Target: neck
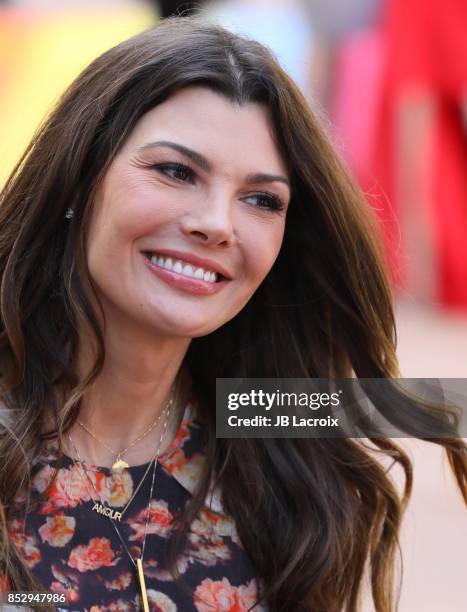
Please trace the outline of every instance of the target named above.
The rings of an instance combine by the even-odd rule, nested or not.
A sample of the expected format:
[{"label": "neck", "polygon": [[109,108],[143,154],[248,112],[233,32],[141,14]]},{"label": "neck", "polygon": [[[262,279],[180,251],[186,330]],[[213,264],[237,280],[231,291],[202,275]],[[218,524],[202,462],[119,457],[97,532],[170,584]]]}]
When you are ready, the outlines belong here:
[{"label": "neck", "polygon": [[[106,334],[104,338],[106,354],[102,371],[83,396],[78,418],[87,428],[116,453],[122,450],[138,437],[160,416],[158,424],[141,440],[125,453],[124,458],[131,465],[145,462],[150,460],[160,439],[165,419],[165,412],[175,380],[178,387],[172,404],[170,417],[161,447],[161,452],[169,446],[178,428],[189,393],[187,376],[177,376],[191,339],[183,338],[153,338],[146,333],[139,335],[133,330],[127,334],[120,328],[117,334]],[[112,465],[116,457],[75,422],[70,431],[73,440],[85,460],[100,465]],[[81,342],[78,353],[77,368],[81,378],[87,375],[94,361],[96,352],[91,341]]]}]

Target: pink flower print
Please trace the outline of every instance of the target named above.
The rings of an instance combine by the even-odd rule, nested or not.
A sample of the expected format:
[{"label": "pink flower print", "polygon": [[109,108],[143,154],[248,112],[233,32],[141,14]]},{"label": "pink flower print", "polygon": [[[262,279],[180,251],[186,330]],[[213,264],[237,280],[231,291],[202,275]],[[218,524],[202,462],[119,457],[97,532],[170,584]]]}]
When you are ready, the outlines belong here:
[{"label": "pink flower print", "polygon": [[80,597],[79,590],[79,575],[75,572],[67,570],[67,574],[64,573],[59,567],[52,563],[51,570],[52,574],[56,580],[52,584],[50,590],[59,593],[66,593],[68,601],[79,601]]},{"label": "pink flower print", "polygon": [[[247,610],[256,602],[258,595],[258,586],[256,580],[252,579],[248,584],[237,587],[239,599],[242,605],[242,609]],[[263,605],[256,605],[252,610],[259,612],[268,609]]]},{"label": "pink flower print", "polygon": [[225,519],[222,516],[207,509],[202,509],[197,517],[193,522],[188,537],[189,546],[187,553],[191,561],[196,561],[206,566],[214,566],[220,560],[229,560],[231,557],[231,553],[223,538],[218,532],[228,531],[228,526]]},{"label": "pink flower print", "polygon": [[62,511],[53,516],[46,518],[46,523],[39,528],[39,533],[43,541],[54,547],[63,547],[70,541],[74,534],[76,523],[76,519],[73,517],[65,516]]},{"label": "pink flower print", "polygon": [[159,591],[152,589],[148,589],[147,591],[149,607],[152,612],[177,612],[177,607],[173,600],[165,594]]},{"label": "pink flower print", "polygon": [[133,480],[130,474],[125,470],[123,470],[119,473],[107,476],[98,482],[96,487],[100,492],[102,501],[108,505],[114,507],[123,507],[129,500],[133,492]]},{"label": "pink flower print", "polygon": [[27,533],[23,535],[24,521],[17,519],[13,519],[8,523],[10,535],[13,542],[21,552],[25,562],[29,568],[33,568],[41,559],[41,555],[40,550],[36,547],[37,542],[34,536]]},{"label": "pink flower print", "polygon": [[195,591],[194,598],[194,604],[199,612],[217,612],[221,611],[238,612],[245,612],[245,608],[240,607],[240,600],[237,589],[231,585],[227,578],[223,578],[222,581],[214,581],[210,579],[204,579]]},{"label": "pink flower print", "polygon": [[122,590],[126,589],[130,585],[132,577],[131,572],[124,572],[117,577],[110,581],[105,581],[105,585],[108,590]]},{"label": "pink flower print", "polygon": [[79,570],[80,572],[84,572],[104,567],[116,565],[120,559],[119,557],[116,558],[110,542],[107,538],[101,538],[95,537],[90,540],[89,545],[80,545],[74,548],[71,552],[68,561],[68,565]]},{"label": "pink flower print", "polygon": [[161,461],[165,461],[165,455],[172,455],[172,452],[177,452],[170,449],[179,449],[190,437],[190,432],[188,426],[190,419],[186,417],[184,417],[179,427],[179,429],[175,437],[170,445],[164,453],[161,453]]},{"label": "pink flower print", "polygon": [[188,491],[192,492],[195,490],[200,478],[206,458],[203,454],[194,454],[188,461],[182,448],[179,448],[166,459],[162,459],[161,463],[166,471],[177,479]]},{"label": "pink flower print", "polygon": [[213,534],[224,537],[229,536],[230,538],[235,531],[234,521],[225,515],[222,515],[207,508],[202,508],[197,517],[193,522],[190,529],[195,533],[208,537]]},{"label": "pink flower print", "polygon": [[[166,501],[162,500],[152,500],[149,509],[149,518],[147,534],[155,534],[161,537],[166,537],[172,528],[173,516],[169,509]],[[129,539],[133,541],[143,541],[147,517],[147,509],[144,508],[133,518],[129,521],[130,527],[136,532]]]},{"label": "pink flower print", "polygon": [[173,475],[179,473],[183,468],[187,460],[184,452],[182,448],[178,448],[170,453],[167,458],[161,458],[160,462],[163,466],[169,473]]},{"label": "pink flower print", "polygon": [[[243,612],[252,607],[257,598],[257,584],[255,580],[251,580],[248,584],[237,587],[231,585],[227,578],[223,578],[222,581],[214,581],[210,579],[204,579],[196,589],[194,596],[194,604],[199,612],[215,612],[220,611],[239,612]],[[266,606],[258,605],[253,608],[256,612],[266,611]]]},{"label": "pink flower print", "polygon": [[33,488],[41,494],[47,487],[51,481],[56,471],[48,465],[39,470],[36,474],[33,479],[32,484]]},{"label": "pink flower print", "polygon": [[36,542],[34,536],[26,536],[23,546],[23,550],[24,560],[29,568],[33,568],[41,559],[41,554],[39,550],[35,545]]},{"label": "pink flower print", "polygon": [[54,581],[50,586],[50,591],[55,593],[64,594],[66,595],[67,602],[74,602],[79,601],[80,597],[77,585],[73,585],[68,588],[65,585],[58,581]]},{"label": "pink flower print", "polygon": [[232,518],[224,514],[220,514],[205,507],[200,512],[192,524],[191,529],[196,534],[209,538],[212,533],[221,537],[230,537],[233,542],[241,548],[243,548],[239,538],[235,523]]},{"label": "pink flower print", "polygon": [[[48,494],[48,499],[43,505],[41,509],[41,514],[47,514],[58,508],[74,507],[79,504],[91,500],[90,494],[77,465],[73,465],[72,467],[59,469],[53,483],[50,488]],[[34,486],[40,493],[47,488],[50,471],[50,466],[45,466],[36,476],[34,480]]]},{"label": "pink flower print", "polygon": [[232,557],[228,547],[220,537],[214,536],[208,539],[202,537],[191,533],[188,535],[189,547],[189,552],[188,554],[191,561],[196,561],[206,566],[215,566],[219,560],[226,561]]}]

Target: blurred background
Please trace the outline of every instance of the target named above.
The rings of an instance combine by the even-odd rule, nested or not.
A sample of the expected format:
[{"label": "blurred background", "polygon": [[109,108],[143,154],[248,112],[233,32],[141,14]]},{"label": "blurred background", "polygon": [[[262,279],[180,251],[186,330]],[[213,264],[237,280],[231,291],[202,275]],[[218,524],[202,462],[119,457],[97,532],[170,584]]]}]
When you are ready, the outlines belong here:
[{"label": "blurred background", "polygon": [[[301,88],[366,195],[380,220],[397,307],[398,349],[402,375],[409,377],[467,377],[467,0],[229,0],[209,2],[114,0],[0,0],[0,186],[5,180],[50,106],[84,66],[106,49],[170,15],[196,13],[267,44]],[[461,499],[447,470],[446,460],[433,444],[402,440],[415,463],[415,491],[402,531],[404,578],[399,612],[466,612],[467,525]]]}]

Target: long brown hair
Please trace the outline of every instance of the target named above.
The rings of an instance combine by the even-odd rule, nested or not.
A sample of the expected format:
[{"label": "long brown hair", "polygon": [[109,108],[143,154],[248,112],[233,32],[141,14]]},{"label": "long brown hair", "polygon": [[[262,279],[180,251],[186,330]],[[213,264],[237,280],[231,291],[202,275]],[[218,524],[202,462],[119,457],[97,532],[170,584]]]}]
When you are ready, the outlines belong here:
[{"label": "long brown hair", "polygon": [[[240,104],[255,102],[266,105],[273,119],[278,147],[291,168],[292,196],[282,248],[274,267],[248,304],[233,320],[207,336],[193,339],[186,357],[205,427],[207,462],[199,488],[185,512],[183,526],[170,540],[172,570],[190,524],[203,504],[213,476],[222,490],[225,510],[234,518],[242,542],[264,586],[263,598],[273,611],[357,611],[367,561],[370,569],[373,599],[377,612],[394,611],[394,571],[401,519],[412,485],[412,467],[409,458],[393,441],[382,436],[367,444],[354,439],[215,439],[215,377],[332,377],[391,378],[398,375],[393,307],[376,225],[371,211],[343,167],[301,93],[262,45],[191,18],[172,19],[111,49],[93,62],[72,84],[33,139],[0,195],[0,274],[1,284],[0,371],[1,399],[13,417],[0,438],[0,523],[3,541],[0,562],[13,590],[41,590],[8,534],[7,521],[13,514],[15,496],[28,482],[31,465],[45,439],[41,432],[47,409],[54,415],[55,426],[47,436],[60,438],[76,419],[82,395],[101,370],[106,355],[98,320],[86,297],[85,287],[92,286],[86,263],[86,237],[95,191],[115,155],[139,118],[182,87],[202,84]],[[463,496],[467,502],[465,446],[442,414],[413,408],[410,421],[437,423],[450,436],[432,441],[444,446]],[[99,349],[95,365],[84,380],[78,380],[74,371],[80,321],[93,329]],[[401,498],[375,453],[390,458],[403,468],[407,480]],[[403,425],[403,418],[389,402],[383,407],[386,418]],[[68,206],[74,206],[73,220],[64,218]]]}]

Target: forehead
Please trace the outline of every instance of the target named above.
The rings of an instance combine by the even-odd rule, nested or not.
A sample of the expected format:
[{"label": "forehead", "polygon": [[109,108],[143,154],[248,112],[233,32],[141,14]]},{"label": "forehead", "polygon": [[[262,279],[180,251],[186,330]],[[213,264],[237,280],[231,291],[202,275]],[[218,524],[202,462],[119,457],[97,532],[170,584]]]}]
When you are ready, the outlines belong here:
[{"label": "forehead", "polygon": [[123,151],[127,152],[160,140],[171,140],[194,149],[201,153],[216,163],[238,166],[248,166],[249,172],[253,163],[254,168],[262,171],[286,173],[287,166],[277,145],[273,126],[268,108],[264,105],[257,103],[248,103],[240,105],[206,87],[192,86],[179,91],[165,101],[148,112],[140,118],[123,147]]}]

